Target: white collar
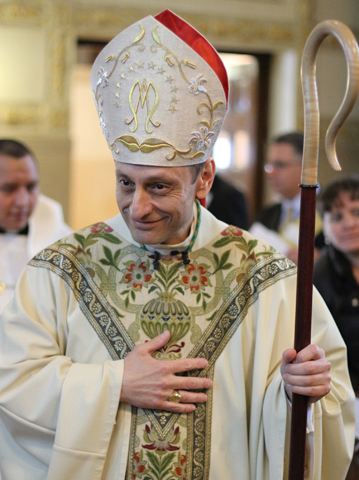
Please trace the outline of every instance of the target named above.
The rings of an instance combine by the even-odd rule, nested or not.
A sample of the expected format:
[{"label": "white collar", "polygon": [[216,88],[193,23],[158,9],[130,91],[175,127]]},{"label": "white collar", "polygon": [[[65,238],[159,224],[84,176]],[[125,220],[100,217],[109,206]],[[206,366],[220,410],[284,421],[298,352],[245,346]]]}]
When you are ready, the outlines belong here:
[{"label": "white collar", "polygon": [[292,210],[292,218],[296,219],[295,218],[299,217],[300,209],[300,205],[301,195],[300,193],[292,199],[283,199],[282,202],[282,215],[284,218],[286,214],[291,207]]}]

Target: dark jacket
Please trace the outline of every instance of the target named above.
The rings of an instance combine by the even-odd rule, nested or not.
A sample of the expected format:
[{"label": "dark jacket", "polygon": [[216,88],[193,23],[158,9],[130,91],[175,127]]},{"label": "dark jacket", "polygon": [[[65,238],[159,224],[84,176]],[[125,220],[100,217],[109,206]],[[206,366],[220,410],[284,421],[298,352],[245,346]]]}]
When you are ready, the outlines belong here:
[{"label": "dark jacket", "polygon": [[[261,223],[266,227],[271,230],[278,232],[281,218],[282,210],[282,203],[277,203],[270,206],[266,207],[259,212],[255,221]],[[318,249],[322,249],[324,246],[324,236],[321,231],[315,238],[315,247]]]},{"label": "dark jacket", "polygon": [[211,190],[213,197],[208,206],[208,210],[217,218],[222,221],[245,230],[249,227],[247,202],[244,194],[217,175],[215,175],[214,181]]},{"label": "dark jacket", "polygon": [[347,258],[340,252],[331,245],[329,245],[323,250],[314,267],[314,284],[324,299],[334,319],[347,346],[349,371],[354,390],[359,394],[359,285],[356,281],[352,273],[350,264]]}]

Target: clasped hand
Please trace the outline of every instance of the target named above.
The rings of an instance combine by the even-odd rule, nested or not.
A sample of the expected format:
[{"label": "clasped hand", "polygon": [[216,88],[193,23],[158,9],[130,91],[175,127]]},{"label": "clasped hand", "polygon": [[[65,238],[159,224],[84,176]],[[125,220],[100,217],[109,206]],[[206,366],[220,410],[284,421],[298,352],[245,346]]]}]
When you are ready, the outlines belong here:
[{"label": "clasped hand", "polygon": [[[212,379],[195,377],[179,376],[175,374],[205,368],[208,364],[207,360],[199,358],[164,361],[157,360],[152,357],[152,353],[164,346],[169,340],[171,332],[167,331],[144,344],[136,346],[127,356],[124,361],[124,373],[120,401],[142,408],[157,409],[180,413],[188,413],[194,411],[196,403],[204,403],[207,399],[207,395],[201,392],[194,391],[212,388],[213,384]],[[181,403],[168,402],[168,398],[175,389],[179,391],[182,398]]]},{"label": "clasped hand", "polygon": [[283,353],[281,367],[281,372],[288,396],[292,400],[292,393],[304,395],[309,397],[309,403],[314,403],[330,392],[330,384],[331,380],[330,369],[330,364],[326,358],[324,350],[316,345],[309,345],[298,353],[293,349],[288,349]]}]

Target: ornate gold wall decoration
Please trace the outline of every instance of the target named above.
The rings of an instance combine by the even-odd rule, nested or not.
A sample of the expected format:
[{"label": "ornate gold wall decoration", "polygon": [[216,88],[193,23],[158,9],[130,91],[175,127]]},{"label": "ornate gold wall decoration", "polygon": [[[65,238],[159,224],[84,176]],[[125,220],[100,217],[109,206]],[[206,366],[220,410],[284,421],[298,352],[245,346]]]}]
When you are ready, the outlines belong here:
[{"label": "ornate gold wall decoration", "polygon": [[43,13],[43,9],[40,3],[30,2],[12,2],[8,1],[10,2],[0,4],[0,23],[29,22],[40,22],[42,18]]},{"label": "ornate gold wall decoration", "polygon": [[197,15],[186,15],[185,19],[201,32],[206,37],[229,41],[234,45],[239,42],[241,44],[246,43],[249,47],[253,46],[264,45],[268,47],[271,45],[279,45],[292,46],[295,40],[294,29],[292,25],[276,22],[270,22],[256,21],[247,19],[237,20],[233,21],[229,19],[215,19],[209,16],[205,17]]},{"label": "ornate gold wall decoration", "polygon": [[7,109],[5,109],[4,116],[4,123],[10,126],[15,127],[22,126],[33,127],[38,125],[40,120],[39,107],[10,107]]},{"label": "ornate gold wall decoration", "polygon": [[129,26],[148,13],[149,15],[154,12],[141,8],[140,9],[109,6],[106,8],[98,8],[95,6],[88,6],[82,5],[73,7],[73,25],[78,32],[88,32],[88,34],[95,37],[99,35],[103,36],[105,29],[108,40],[112,38],[113,34],[117,34],[123,29]]},{"label": "ornate gold wall decoration", "polygon": [[[29,105],[12,105],[12,114],[8,116],[1,115],[0,121],[13,125],[17,124],[36,125],[45,132],[61,130],[63,132],[68,130],[68,105],[71,62],[76,58],[76,42],[78,38],[109,40],[116,34],[142,17],[155,12],[145,4],[140,8],[126,7],[115,4],[104,6],[100,1],[92,3],[60,0],[20,0],[0,2],[0,25],[9,23],[42,25],[48,38],[47,66],[45,71],[47,87],[46,97],[42,103],[34,108]],[[313,4],[313,0],[255,0],[256,5],[263,3],[263,9],[282,5],[286,9],[293,1],[297,6],[299,15],[288,22],[287,20],[269,21],[240,18],[240,0],[232,1],[237,16],[236,20],[224,12],[222,16],[208,13],[202,14],[180,14],[215,44],[220,42],[234,49],[246,47],[250,50],[273,51],[279,48],[301,48],[308,29],[310,14]],[[24,114],[24,108],[32,114]],[[265,19],[265,9],[262,17]]]}]

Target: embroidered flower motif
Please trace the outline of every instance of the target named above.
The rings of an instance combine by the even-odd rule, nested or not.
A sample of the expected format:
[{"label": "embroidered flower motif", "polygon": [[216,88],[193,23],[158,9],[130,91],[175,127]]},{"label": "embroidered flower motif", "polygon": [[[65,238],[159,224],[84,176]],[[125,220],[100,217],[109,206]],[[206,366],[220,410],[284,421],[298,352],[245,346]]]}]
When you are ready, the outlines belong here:
[{"label": "embroidered flower motif", "polygon": [[239,313],[238,309],[236,305],[233,304],[229,307],[228,312],[229,314],[233,316],[239,315],[237,314]]},{"label": "embroidered flower motif", "polygon": [[195,79],[191,79],[190,81],[189,88],[189,92],[195,94],[193,95],[198,95],[199,93],[200,92],[207,93],[207,91],[202,85],[202,84],[207,82],[207,80],[203,78],[203,75],[201,74]]},{"label": "embroidered flower motif", "polygon": [[98,87],[100,84],[103,88],[104,87],[108,86],[108,73],[101,67],[98,72],[99,78],[97,82]]},{"label": "embroidered flower motif", "polygon": [[62,256],[58,254],[54,256],[53,259],[53,263],[58,266],[60,265]]},{"label": "embroidered flower motif", "polygon": [[142,459],[142,454],[140,458],[140,456],[139,452],[135,452],[132,463],[133,466],[132,471],[132,476],[133,480],[136,480],[136,478],[142,478],[142,475],[145,471],[147,462]]},{"label": "embroidered flower motif", "polygon": [[118,339],[114,344],[114,347],[116,351],[121,351],[123,349],[124,345],[124,343],[122,339]]},{"label": "embroidered flower motif", "polygon": [[109,136],[107,129],[107,127],[102,117],[100,115],[99,119],[100,121],[100,125],[102,129],[103,134],[107,140]]},{"label": "embroidered flower motif", "polygon": [[241,307],[243,307],[245,305],[246,301],[246,299],[245,295],[241,294],[238,299],[238,302]]},{"label": "embroidered flower motif", "polygon": [[196,452],[195,456],[194,457],[196,462],[198,463],[202,463],[203,461],[203,453],[201,452]]},{"label": "embroidered flower motif", "polygon": [[71,266],[72,266],[70,261],[68,259],[64,259],[63,263],[63,267],[65,271],[69,271],[71,270]]},{"label": "embroidered flower motif", "polygon": [[76,271],[75,270],[72,274],[72,278],[74,282],[77,282],[79,278],[79,273]]},{"label": "embroidered flower motif", "polygon": [[147,273],[147,268],[145,262],[141,262],[141,259],[138,259],[136,263],[133,262],[125,269],[129,272],[125,274],[124,278],[125,283],[130,285],[135,290],[142,290],[143,285],[148,283],[152,280],[152,275]]},{"label": "embroidered flower motif", "polygon": [[238,227],[229,225],[221,234],[223,236],[231,236],[240,237],[243,235],[243,231],[239,228]]},{"label": "embroidered flower motif", "polygon": [[278,265],[274,264],[273,264],[269,266],[269,270],[273,276],[274,275],[277,274],[279,270]]},{"label": "embroidered flower motif", "polygon": [[203,473],[203,471],[201,467],[196,466],[193,471],[193,473],[195,477],[196,479],[196,477],[200,477]]},{"label": "embroidered flower motif", "polygon": [[110,326],[107,331],[108,336],[111,338],[115,337],[117,335],[117,331],[115,327],[114,326]]},{"label": "embroidered flower motif", "polygon": [[102,308],[100,303],[96,302],[92,305],[91,310],[94,314],[97,314],[101,312]]},{"label": "embroidered flower motif", "polygon": [[226,329],[230,326],[230,320],[226,318],[227,319],[223,319],[221,323],[221,324],[225,330]]},{"label": "embroidered flower motif", "polygon": [[252,292],[251,287],[249,285],[245,285],[247,286],[245,287],[243,292],[247,299],[248,298],[249,298]]},{"label": "embroidered flower motif", "polygon": [[178,425],[175,430],[173,426],[172,428],[165,438],[160,437],[157,433],[152,424],[150,428],[147,424],[145,427],[144,440],[151,443],[141,446],[148,450],[155,450],[160,452],[169,451],[176,451],[180,449],[172,444],[178,443],[180,439],[180,433]]},{"label": "embroidered flower motif", "polygon": [[186,468],[185,463],[186,465],[186,456],[182,454],[181,455],[179,454],[180,455],[179,460],[179,462],[176,462],[174,471],[176,476],[181,480],[186,480],[185,476]]},{"label": "embroidered flower motif", "polygon": [[203,421],[200,421],[196,423],[196,430],[200,433],[202,433],[204,431],[205,427],[205,425]]},{"label": "embroidered flower motif", "polygon": [[202,437],[196,436],[195,443],[196,447],[198,448],[202,448],[204,444],[204,439]]},{"label": "embroidered flower motif", "polygon": [[109,318],[107,314],[105,314],[101,316],[99,320],[100,325],[104,327],[108,324],[109,320]]},{"label": "embroidered flower motif", "polygon": [[87,282],[83,280],[80,282],[79,289],[82,295],[83,293],[84,295],[85,290],[86,292],[87,286]]},{"label": "embroidered flower motif", "polygon": [[84,296],[84,300],[88,303],[90,303],[91,302],[93,298],[93,294],[89,291],[87,291]]},{"label": "embroidered flower motif", "polygon": [[191,134],[192,136],[190,140],[189,139],[189,144],[194,143],[196,148],[196,151],[198,151],[202,148],[206,149],[211,143],[210,137],[211,138],[214,134],[213,132],[209,132],[207,127],[201,127],[199,132],[192,132]]},{"label": "embroidered flower motif", "polygon": [[209,279],[209,275],[205,269],[201,265],[197,265],[190,263],[192,264],[187,265],[185,274],[182,276],[181,281],[184,286],[191,289],[189,290],[194,293],[198,293],[200,290],[204,290],[209,284],[210,286]]},{"label": "embroidered flower motif", "polygon": [[98,222],[93,225],[91,229],[91,233],[98,234],[104,232],[112,232],[113,230],[111,227],[106,224],[102,222]]},{"label": "embroidered flower motif", "polygon": [[51,253],[52,254],[50,250],[44,250],[42,254],[43,255],[39,254],[40,255],[35,258],[41,258],[42,255],[43,260],[47,260],[51,257]]},{"label": "embroidered flower motif", "polygon": [[223,334],[222,330],[220,328],[216,328],[214,332],[213,333],[214,338],[217,340],[221,339],[221,338]]},{"label": "embroidered flower motif", "polygon": [[216,343],[212,340],[211,340],[207,343],[206,347],[209,352],[213,352],[214,351],[216,347]]}]

